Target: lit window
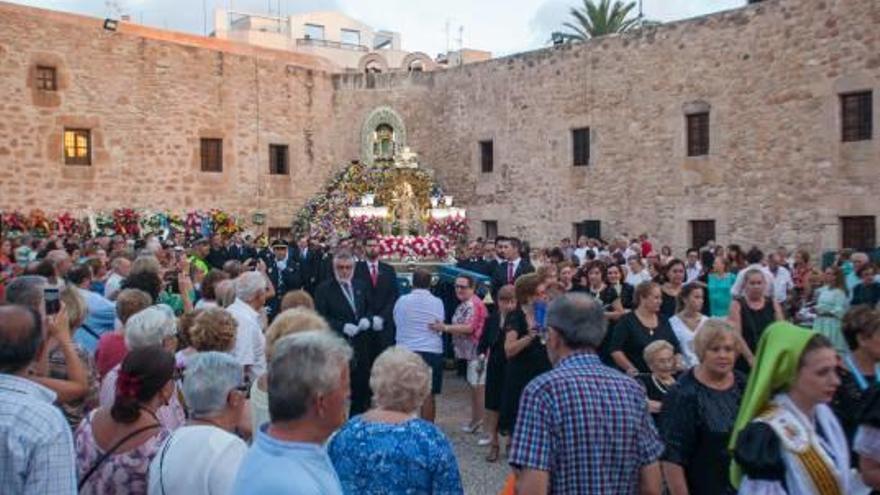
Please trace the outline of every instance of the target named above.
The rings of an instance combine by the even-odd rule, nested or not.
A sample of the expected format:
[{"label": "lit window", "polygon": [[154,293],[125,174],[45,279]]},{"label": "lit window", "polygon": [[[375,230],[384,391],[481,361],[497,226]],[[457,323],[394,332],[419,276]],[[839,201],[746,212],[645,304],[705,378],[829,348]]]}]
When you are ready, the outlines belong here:
[{"label": "lit window", "polygon": [[64,134],[64,162],[68,165],[91,165],[91,147],[90,130],[86,129],[65,129]]}]

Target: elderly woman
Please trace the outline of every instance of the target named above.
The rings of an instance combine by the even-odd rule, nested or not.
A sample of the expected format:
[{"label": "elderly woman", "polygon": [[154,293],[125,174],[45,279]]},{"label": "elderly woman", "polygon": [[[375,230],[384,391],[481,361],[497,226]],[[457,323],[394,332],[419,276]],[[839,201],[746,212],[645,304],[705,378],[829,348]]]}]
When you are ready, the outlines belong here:
[{"label": "elderly woman", "polygon": [[282,312],[291,309],[302,307],[307,309],[314,310],[315,306],[314,300],[310,294],[304,290],[300,289],[287,292],[281,300],[280,311]]},{"label": "elderly woman", "polygon": [[662,466],[671,494],[703,493],[722,494],[735,493],[728,481],[729,454],[727,447],[746,382],[746,377],[733,369],[736,360],[737,336],[734,328],[724,320],[710,318],[696,335],[694,345],[700,364],[685,373],[664,400],[660,423],[660,431],[666,446],[662,459]]},{"label": "elderly woman", "polygon": [[[177,344],[177,332],[176,321],[170,309],[163,305],[149,307],[130,317],[124,328],[126,349],[130,352],[145,347],[160,346],[170,353],[176,352]],[[157,414],[164,427],[169,430],[174,430],[185,422],[185,410],[174,393],[169,402],[158,409]],[[105,376],[101,384],[99,400],[102,407],[109,407],[114,403],[120,366],[116,366]]]},{"label": "elderly woman", "polygon": [[744,493],[818,495],[828,493],[855,494],[850,474],[850,456],[845,435],[836,417],[827,404],[831,401],[840,383],[837,372],[838,357],[830,341],[820,334],[787,323],[779,322],[770,326],[761,339],[730,442],[736,463],[731,468],[731,482]]},{"label": "elderly woman", "polygon": [[138,495],[147,493],[147,476],[149,465],[168,433],[158,418],[157,411],[176,394],[173,377],[175,366],[174,356],[158,345],[133,349],[128,354],[121,365],[114,402],[110,407],[102,407],[90,413],[75,432],[75,446],[80,494],[103,494],[124,493]]},{"label": "elderly woman", "polygon": [[644,359],[644,349],[650,343],[659,340],[667,340],[673,347],[676,354],[680,353],[680,347],[679,342],[667,320],[659,314],[661,299],[661,290],[659,285],[653,282],[644,282],[635,289],[634,297],[636,309],[620,318],[614,328],[608,340],[608,351],[613,362],[617,367],[631,376],[650,371]]},{"label": "elderly woman", "polygon": [[[305,308],[293,308],[285,311],[276,316],[266,333],[266,349],[267,361],[271,359],[276,343],[283,337],[297,333],[314,330],[330,331],[330,327],[322,317],[313,311]],[[264,374],[252,383],[250,390],[250,411],[252,431],[256,434],[259,427],[263,424],[269,422],[270,417],[269,412],[268,377]]]},{"label": "elderly woman", "polygon": [[[215,307],[203,310],[196,310],[192,323],[187,332],[190,346],[176,353],[180,368],[187,368],[189,359],[198,353],[213,351],[232,353],[235,343],[237,328],[237,322],[225,309]],[[183,333],[183,318],[181,318],[181,333]]]},{"label": "elderly woman", "polygon": [[417,413],[430,391],[431,371],[418,355],[401,347],[392,347],[381,354],[373,364],[370,380],[375,408],[351,419],[339,430],[330,443],[328,452],[346,494],[415,493],[433,493],[452,494],[463,493],[457,462],[451,445],[441,430],[433,424],[418,418]]},{"label": "elderly woman", "polygon": [[518,307],[507,317],[503,328],[505,336],[504,347],[507,363],[499,425],[501,433],[513,431],[518,411],[520,397],[525,386],[535,377],[552,368],[542,338],[544,334],[543,323],[540,319],[540,308],[546,309],[545,294],[545,286],[537,274],[526,274],[517,279],[515,285],[515,293]]},{"label": "elderly woman", "polygon": [[652,343],[645,347],[644,358],[652,372],[637,375],[637,379],[645,389],[648,400],[648,406],[656,425],[662,409],[662,403],[671,388],[676,382],[676,368],[674,348],[667,341],[659,340]]},{"label": "elderly woman", "polygon": [[230,494],[238,466],[247,451],[247,444],[233,433],[245,410],[247,402],[244,393],[239,388],[243,380],[243,369],[234,357],[226,353],[210,351],[200,353],[192,357],[185,372],[183,383],[183,393],[190,412],[190,419],[187,425],[176,430],[166,441],[149,466],[149,495],[161,495],[183,493],[194,495]]},{"label": "elderly woman", "polygon": [[850,309],[844,317],[842,327],[843,335],[852,351],[843,357],[843,366],[838,369],[841,384],[832,403],[832,407],[843,427],[849,441],[853,440],[859,423],[859,419],[869,398],[880,383],[880,376],[877,372],[877,368],[880,363],[880,311],[861,305]]},{"label": "elderly woman", "polygon": [[451,334],[456,358],[467,362],[467,369],[466,378],[471,390],[471,421],[462,427],[462,431],[469,433],[476,433],[482,424],[484,411],[485,370],[485,356],[478,355],[477,348],[488,314],[485,306],[475,292],[475,280],[468,276],[460,276],[455,279],[454,285],[456,296],[460,303],[453,315],[451,324],[446,324],[439,322],[429,325],[432,330]]}]

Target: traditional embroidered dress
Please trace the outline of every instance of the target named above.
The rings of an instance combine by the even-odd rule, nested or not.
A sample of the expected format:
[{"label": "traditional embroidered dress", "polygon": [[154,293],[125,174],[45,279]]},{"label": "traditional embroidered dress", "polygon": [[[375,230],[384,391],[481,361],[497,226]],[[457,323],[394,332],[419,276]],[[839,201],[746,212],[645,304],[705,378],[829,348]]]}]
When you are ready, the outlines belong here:
[{"label": "traditional embroidered dress", "polygon": [[800,411],[786,394],[778,394],[771,402],[767,410],[756,418],[740,435],[735,454],[744,474],[739,490],[743,494],[774,495],[791,494],[840,495],[849,494],[849,467],[850,459],[845,436],[830,408],[822,403],[815,408],[815,420],[809,418]]},{"label": "traditional embroidered dress", "polygon": [[770,495],[850,495],[851,491],[850,476],[850,459],[845,434],[830,408],[825,404],[817,405],[811,419],[795,405],[784,391],[790,387],[797,375],[797,365],[806,346],[816,333],[785,322],[777,322],[768,327],[759,341],[755,358],[755,366],[751,373],[729,445],[733,452],[734,461],[731,466],[731,481],[741,494]]}]

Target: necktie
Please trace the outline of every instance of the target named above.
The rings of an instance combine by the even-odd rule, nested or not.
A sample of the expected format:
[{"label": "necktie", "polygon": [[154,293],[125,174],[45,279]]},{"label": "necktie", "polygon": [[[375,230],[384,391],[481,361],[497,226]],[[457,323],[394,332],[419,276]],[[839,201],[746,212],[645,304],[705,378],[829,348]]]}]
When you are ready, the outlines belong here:
[{"label": "necktie", "polygon": [[371,266],[371,271],[370,273],[372,284],[374,288],[377,286],[377,272],[376,265],[371,263],[370,268]]},{"label": "necktie", "polygon": [[351,287],[349,282],[345,281],[341,283],[342,287],[345,295],[350,305],[356,314],[356,308],[352,291]]},{"label": "necktie", "polygon": [[508,283],[511,284],[514,282],[514,267],[512,262],[508,262]]}]

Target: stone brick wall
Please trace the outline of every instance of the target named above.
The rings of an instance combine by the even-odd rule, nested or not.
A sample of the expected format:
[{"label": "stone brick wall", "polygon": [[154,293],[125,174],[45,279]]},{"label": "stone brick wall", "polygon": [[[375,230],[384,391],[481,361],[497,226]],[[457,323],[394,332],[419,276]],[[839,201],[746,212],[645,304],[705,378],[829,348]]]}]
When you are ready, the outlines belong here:
[{"label": "stone brick wall", "polygon": [[[298,206],[320,187],[331,171],[359,156],[361,124],[372,109],[387,104],[405,119],[409,145],[467,210],[477,233],[483,220],[497,220],[502,233],[516,233],[540,246],[572,233],[573,222],[600,219],[604,237],[648,231],[660,242],[681,250],[690,243],[689,220],[716,220],[718,241],[807,247],[812,251],[840,246],[840,216],[880,214],[877,180],[880,160],[880,5],[875,0],[770,0],[754,6],[572,46],[556,47],[436,72],[370,75],[329,74],[318,60],[283,60],[284,55],[266,50],[246,52],[239,46],[159,39],[147,32],[106,34],[97,21],[35,15],[36,10],[0,5],[0,208],[44,206],[48,209],[117,206],[221,207],[244,212],[267,210],[272,224],[285,224]],[[868,89],[874,90],[874,140],[854,143],[841,143],[839,93]],[[61,165],[59,135],[66,122],[96,126],[96,164],[85,171]],[[685,140],[685,112],[694,105],[710,107],[711,139],[709,156],[687,158]],[[42,57],[61,61],[62,87],[59,101],[41,101],[28,86],[28,70]],[[198,137],[225,137],[224,174],[198,172]],[[290,177],[268,176],[268,142],[289,142],[293,169]],[[591,161],[587,167],[572,167],[571,128],[591,127]],[[479,140],[494,139],[495,171],[490,175],[479,172]]]}]

